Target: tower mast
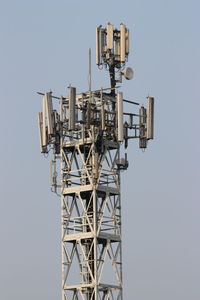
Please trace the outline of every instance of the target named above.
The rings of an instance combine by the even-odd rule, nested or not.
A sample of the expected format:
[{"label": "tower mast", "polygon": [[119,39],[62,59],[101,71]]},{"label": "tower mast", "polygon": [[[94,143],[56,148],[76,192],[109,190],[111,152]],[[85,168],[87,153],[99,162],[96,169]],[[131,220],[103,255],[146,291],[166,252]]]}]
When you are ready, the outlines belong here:
[{"label": "tower mast", "polygon": [[[122,143],[127,148],[129,139],[138,138],[140,148],[146,148],[148,140],[153,138],[153,111],[154,99],[150,97],[147,98],[148,105],[147,110],[142,106],[138,114],[130,112],[124,112],[123,105],[127,102],[137,105],[139,104],[129,100],[125,100],[116,83],[122,81],[122,75],[127,79],[131,79],[133,74],[132,69],[128,68],[124,69],[129,52],[129,32],[124,24],[120,24],[120,30],[114,29],[113,25],[108,24],[106,28],[98,27],[96,33],[96,62],[98,66],[107,66],[109,71],[111,84],[110,88],[77,93],[75,87],[70,86],[68,97],[56,97],[51,92],[43,94],[43,110],[38,116],[41,152],[46,153],[53,149],[53,159],[51,163],[51,183],[53,191],[60,194],[61,204],[61,234],[62,266],[62,300],[75,299],[95,300],[108,299],[122,300],[122,250],[120,172],[128,168],[127,154],[120,154]],[[59,111],[53,109],[53,101],[59,101]],[[60,163],[60,177],[56,170],[56,163],[59,159]],[[115,75],[116,70],[120,71],[118,80]],[[128,134],[132,130],[132,135]]]}]

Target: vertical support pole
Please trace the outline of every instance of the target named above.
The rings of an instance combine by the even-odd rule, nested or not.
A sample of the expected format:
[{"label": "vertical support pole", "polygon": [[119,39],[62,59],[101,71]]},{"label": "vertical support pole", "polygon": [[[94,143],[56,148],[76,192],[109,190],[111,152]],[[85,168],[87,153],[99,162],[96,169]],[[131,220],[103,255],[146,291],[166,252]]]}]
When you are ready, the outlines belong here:
[{"label": "vertical support pole", "polygon": [[[64,212],[63,213],[64,203],[64,196],[62,192],[63,191],[63,187],[61,186],[61,198],[60,196],[61,201],[60,205],[61,217],[60,223],[61,221],[61,299],[64,300],[65,300],[64,281],[65,272],[64,271],[64,231],[64,222],[63,218]],[[60,151],[61,159],[60,159],[61,185],[64,183],[62,181],[63,175],[63,133],[61,128],[60,137]],[[63,119],[63,100],[61,97],[60,102],[60,119],[62,125]]]},{"label": "vertical support pole", "polygon": [[123,94],[122,92],[118,92],[117,95],[117,113],[118,119],[117,117],[118,129],[118,141],[121,142],[123,141],[124,137],[123,120]]},{"label": "vertical support pole", "polygon": [[92,81],[91,66],[91,48],[89,48],[89,91],[91,92]]},{"label": "vertical support pole", "polygon": [[105,105],[103,99],[103,92],[101,88],[101,130],[103,130],[104,132],[105,128]]},{"label": "vertical support pole", "polygon": [[[119,213],[120,217],[120,224],[119,231],[120,229],[119,235],[122,236],[122,232],[121,230],[122,226],[121,209],[121,182],[120,171],[118,171],[118,176],[119,192],[119,199],[120,215]],[[122,239],[120,242],[120,264],[121,262],[120,268],[120,272],[121,286],[123,286],[123,281],[122,264]],[[121,289],[121,296],[120,300],[123,300],[123,292]],[[120,154],[120,148],[119,150],[119,156]]]},{"label": "vertical support pole", "polygon": [[111,94],[113,96],[115,96],[115,88],[116,84],[115,75],[115,65],[112,63],[109,67],[110,79],[111,89],[112,87]]},{"label": "vertical support pole", "polygon": [[94,273],[95,285],[95,289],[94,291],[95,295],[94,300],[98,300],[98,287],[97,289],[98,282],[97,273],[98,275],[97,264],[97,197],[96,193],[97,195],[96,187],[93,192],[93,206],[94,212],[93,216],[94,240]]}]

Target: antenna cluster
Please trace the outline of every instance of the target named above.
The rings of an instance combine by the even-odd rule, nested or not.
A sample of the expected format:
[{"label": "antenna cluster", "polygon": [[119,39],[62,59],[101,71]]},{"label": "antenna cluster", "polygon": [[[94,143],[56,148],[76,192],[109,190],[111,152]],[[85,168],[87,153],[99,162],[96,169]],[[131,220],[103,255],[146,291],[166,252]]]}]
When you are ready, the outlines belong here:
[{"label": "antenna cluster", "polygon": [[59,155],[60,151],[60,128],[61,125],[60,120],[60,116],[56,110],[53,110],[52,96],[52,92],[48,92],[43,95],[42,102],[42,108],[43,108],[42,112],[38,112],[38,123],[40,139],[40,145],[41,153],[48,153],[49,151],[48,146],[53,145],[54,147],[54,153]]},{"label": "antenna cluster", "polygon": [[[124,24],[120,23],[120,30],[116,29],[112,24],[108,23],[104,29],[101,25],[96,28],[96,63],[99,67],[104,66],[109,69],[111,85],[112,88],[114,88],[117,82],[122,82],[122,74],[128,80],[133,79],[133,70],[129,67],[125,69],[125,64],[128,60],[129,50],[129,31]],[[115,74],[115,70],[119,71],[119,77],[120,78],[116,79]],[[112,90],[111,93],[114,94],[116,90]]]},{"label": "antenna cluster", "polygon": [[128,58],[129,50],[129,31],[124,24],[120,24],[120,30],[114,28],[113,24],[108,23],[106,27],[104,28],[100,25],[96,30],[96,64],[99,66],[104,64],[108,64],[109,65],[114,63],[115,67],[119,69],[121,69],[124,65]]},{"label": "antenna cluster", "polygon": [[38,121],[40,137],[40,148],[42,153],[48,153],[50,148],[53,147],[55,155],[60,153],[60,136],[64,133],[60,130],[64,130],[65,135],[69,140],[74,139],[85,139],[88,135],[88,130],[95,127],[99,134],[99,141],[103,141],[105,139],[111,139],[114,141],[121,142],[125,141],[125,149],[128,145],[128,140],[135,138],[139,138],[139,147],[145,149],[147,146],[147,141],[153,139],[154,97],[147,97],[147,109],[143,105],[139,110],[139,114],[127,111],[126,112],[123,105],[127,102],[131,104],[138,105],[138,103],[124,99],[122,92],[117,92],[114,98],[109,92],[112,89],[104,89],[76,94],[76,88],[69,86],[69,94],[67,98],[62,97],[58,100],[62,103],[63,120],[61,122],[61,117],[59,113],[53,109],[52,98],[52,92],[45,93],[42,100],[43,104],[43,111],[38,113]]}]

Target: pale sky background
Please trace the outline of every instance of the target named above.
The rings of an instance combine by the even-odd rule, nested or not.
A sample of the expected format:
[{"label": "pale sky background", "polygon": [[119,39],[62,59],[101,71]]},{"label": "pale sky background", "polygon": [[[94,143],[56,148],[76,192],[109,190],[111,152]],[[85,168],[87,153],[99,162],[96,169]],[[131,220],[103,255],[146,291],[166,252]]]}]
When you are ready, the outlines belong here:
[{"label": "pale sky background", "polygon": [[26,0],[6,1],[0,0],[0,84],[1,116],[0,120],[1,136],[0,158],[1,162],[0,215],[0,300],[51,300],[60,299],[60,213],[59,199],[50,192],[49,179],[49,160],[40,155],[37,122],[37,113],[41,108],[41,101],[36,92],[52,90],[57,95],[66,95],[66,88],[70,83],[78,88],[79,92],[87,90],[88,60],[88,48],[92,47],[93,77],[93,88],[108,87],[109,83],[107,72],[98,70],[95,64],[95,27],[110,22],[117,27],[122,21],[130,29],[131,49],[128,65],[134,69],[135,75],[134,80],[123,83],[122,90],[126,99],[136,100],[143,104],[148,94],[155,97],[155,140],[149,143],[148,149],[144,154],[138,147],[137,141],[130,143],[128,152],[130,168],[122,176],[123,254],[124,299],[147,300],[200,300],[200,198],[199,194],[200,178],[200,146],[199,137],[200,123],[199,119],[200,105],[200,1],[187,0],[87,1],[62,1]]}]

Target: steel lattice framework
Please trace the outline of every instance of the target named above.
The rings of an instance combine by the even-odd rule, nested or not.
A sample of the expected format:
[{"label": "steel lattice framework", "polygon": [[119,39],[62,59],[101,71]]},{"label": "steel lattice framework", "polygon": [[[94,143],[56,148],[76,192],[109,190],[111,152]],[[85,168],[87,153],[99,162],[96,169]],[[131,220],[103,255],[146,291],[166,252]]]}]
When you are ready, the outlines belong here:
[{"label": "steel lattice framework", "polygon": [[[115,75],[112,71],[121,66],[119,55],[114,53],[111,61],[112,52],[104,47],[97,61],[101,65],[100,56],[103,56],[104,64],[107,58],[110,63],[109,68],[111,80],[111,88],[85,92],[80,94],[76,94],[76,88],[69,86],[69,97],[54,97],[51,92],[43,94],[43,112],[39,112],[39,121],[41,152],[46,154],[52,148],[54,157],[51,163],[51,180],[52,190],[60,195],[61,201],[61,237],[62,259],[62,300],[72,300],[76,299],[89,300],[113,299],[122,300],[122,251],[121,216],[120,171],[128,168],[127,153],[124,158],[120,153],[120,148],[123,141],[126,149],[130,138],[139,138],[140,148],[146,148],[147,140],[153,138],[153,98],[147,97],[148,105],[147,110],[142,106],[137,114],[123,111],[123,102],[139,105],[138,104],[124,99],[122,92],[117,91]],[[111,47],[114,39],[120,48],[121,34],[126,33],[126,28],[122,26],[123,32],[114,30],[109,23],[107,29],[97,28],[98,42],[99,34],[108,35],[113,38],[110,43]],[[59,109],[53,110],[52,99],[59,102]],[[60,160],[60,176],[57,172],[55,163]],[[129,130],[134,133],[129,136]]]},{"label": "steel lattice framework", "polygon": [[[120,156],[120,146],[114,137],[113,130],[113,126],[115,115],[111,114],[112,101],[103,102],[100,98],[96,97],[91,92],[91,97],[86,96],[78,100],[79,107],[90,106],[90,119],[91,127],[86,126],[72,133],[69,140],[68,131],[64,132],[61,139],[61,174],[62,190],[61,194],[62,208],[62,250],[63,270],[62,277],[63,299],[101,299],[108,298],[121,299],[122,280],[121,251],[121,211],[120,188],[120,172],[116,163]],[[110,131],[109,135],[110,139],[103,133],[100,125],[102,108],[102,103],[106,112],[107,126],[110,122]],[[65,119],[68,109],[67,105],[62,102],[62,118]],[[70,284],[71,280],[77,284]],[[91,115],[91,106],[93,112]]]}]

